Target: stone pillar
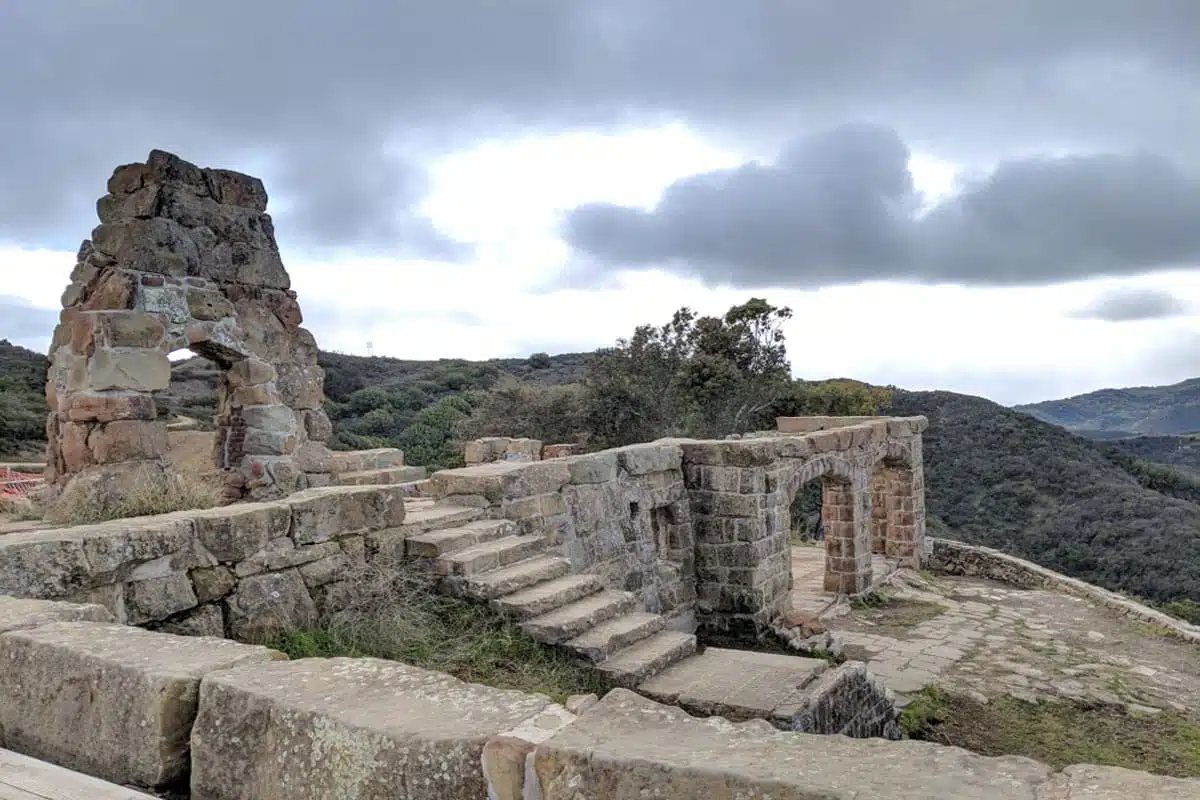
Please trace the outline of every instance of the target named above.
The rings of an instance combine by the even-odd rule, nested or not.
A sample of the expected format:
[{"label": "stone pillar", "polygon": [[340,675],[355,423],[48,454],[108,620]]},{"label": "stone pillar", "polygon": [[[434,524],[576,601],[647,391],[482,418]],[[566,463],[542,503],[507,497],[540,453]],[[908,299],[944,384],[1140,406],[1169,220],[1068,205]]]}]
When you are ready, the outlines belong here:
[{"label": "stone pillar", "polygon": [[119,166],[108,181],[108,193],[96,203],[101,223],[81,247],[52,343],[46,393],[49,406],[47,482],[62,492],[75,480],[105,486],[105,491],[124,492],[132,476],[169,470],[165,426],[157,417],[153,394],[168,387],[171,374],[167,353],[186,348],[214,361],[226,371],[219,393],[214,461],[227,476],[227,499],[271,499],[311,485],[328,485],[332,458],[325,444],[332,430],[322,410],[324,371],[318,366],[316,340],[301,326],[300,308],[279,254],[261,180],[226,170],[202,169],[166,152],[152,150],[146,162]]},{"label": "stone pillar", "polygon": [[870,495],[867,485],[859,488],[845,479],[826,476],[822,478],[822,518],[825,529],[826,559],[824,581],[825,591],[847,594],[858,594],[870,588],[872,580],[871,553]]},{"label": "stone pillar", "polygon": [[912,469],[891,467],[889,471],[888,491],[886,497],[887,532],[885,554],[890,559],[895,559],[908,566],[919,569],[924,537],[924,497],[923,486]]},{"label": "stone pillar", "polygon": [[880,466],[872,473],[871,490],[871,553],[876,554],[884,554],[886,550],[887,530],[888,520],[887,501],[890,476],[886,467]]}]

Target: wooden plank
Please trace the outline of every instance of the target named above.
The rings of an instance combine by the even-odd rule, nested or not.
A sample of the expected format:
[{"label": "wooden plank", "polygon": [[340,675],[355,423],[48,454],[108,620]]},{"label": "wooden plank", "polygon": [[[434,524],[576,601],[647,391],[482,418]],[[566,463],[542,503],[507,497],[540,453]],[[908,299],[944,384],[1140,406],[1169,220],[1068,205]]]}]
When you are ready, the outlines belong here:
[{"label": "wooden plank", "polygon": [[113,784],[42,761],[0,748],[0,800],[153,800],[152,796]]}]

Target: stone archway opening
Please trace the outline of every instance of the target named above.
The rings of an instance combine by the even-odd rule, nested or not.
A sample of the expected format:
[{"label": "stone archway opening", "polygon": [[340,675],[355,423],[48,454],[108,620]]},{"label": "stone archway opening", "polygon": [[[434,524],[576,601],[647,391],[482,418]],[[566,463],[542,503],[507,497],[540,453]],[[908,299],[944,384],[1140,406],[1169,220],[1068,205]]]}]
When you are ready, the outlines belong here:
[{"label": "stone archway opening", "polygon": [[329,485],[332,457],[325,445],[332,429],[322,408],[324,375],[313,336],[300,325],[303,317],[275,241],[265,188],[257,178],[225,170],[200,168],[164,151],[152,151],[146,162],[117,167],[108,183],[108,193],[96,203],[101,223],[81,247],[51,347],[47,399],[50,406],[47,480],[61,496],[79,485],[104,486],[108,492],[122,492],[124,477],[135,472],[170,472],[165,420],[158,412],[156,397],[171,383],[170,355],[187,350],[213,363],[221,373],[214,403],[214,465],[223,475],[225,501],[273,499],[307,487]]}]

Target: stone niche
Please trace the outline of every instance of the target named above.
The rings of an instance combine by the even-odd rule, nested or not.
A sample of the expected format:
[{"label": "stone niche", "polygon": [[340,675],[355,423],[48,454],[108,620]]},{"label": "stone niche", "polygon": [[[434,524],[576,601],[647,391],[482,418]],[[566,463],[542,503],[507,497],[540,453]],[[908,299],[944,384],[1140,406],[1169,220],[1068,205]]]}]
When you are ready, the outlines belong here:
[{"label": "stone niche", "polygon": [[214,362],[224,371],[218,388],[214,461],[225,477],[226,501],[270,499],[330,483],[331,455],[325,444],[332,429],[322,408],[324,371],[317,364],[317,346],[312,334],[301,326],[301,311],[279,253],[262,180],[235,172],[198,167],[170,153],[154,150],[145,162],[118,166],[107,183],[108,193],[97,202],[100,224],[82,244],[52,342],[46,394],[49,406],[46,480],[58,494],[88,485],[119,493],[136,475],[170,469],[165,423],[158,419],[154,397],[172,379],[168,354],[186,348]]}]

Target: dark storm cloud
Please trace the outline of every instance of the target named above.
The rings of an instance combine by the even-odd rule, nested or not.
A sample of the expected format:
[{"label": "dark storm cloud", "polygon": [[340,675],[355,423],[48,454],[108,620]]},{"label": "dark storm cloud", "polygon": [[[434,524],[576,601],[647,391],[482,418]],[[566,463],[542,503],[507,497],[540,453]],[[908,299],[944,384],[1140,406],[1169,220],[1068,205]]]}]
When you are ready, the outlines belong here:
[{"label": "dark storm cloud", "polygon": [[17,343],[38,339],[47,335],[58,322],[58,313],[54,310],[35,307],[22,298],[6,295],[0,295],[0,338],[5,338]]},{"label": "dark storm cloud", "polygon": [[1047,143],[1117,150],[1143,146],[1168,155],[1195,155],[1200,106],[1180,100],[1196,93],[1200,5],[1192,0],[1010,0],[1004,3],[886,2],[788,3],[771,0],[530,0],[506,3],[477,0],[381,2],[374,0],[213,0],[200,4],[118,0],[6,0],[0,11],[0,238],[32,244],[75,243],[95,218],[90,206],[112,167],[161,146],[207,165],[247,168],[268,159],[260,172],[274,192],[275,178],[314,169],[304,153],[335,153],[349,171],[330,184],[313,177],[292,184],[297,221],[344,245],[405,237],[438,254],[454,248],[421,223],[396,222],[396,215],[412,215],[418,167],[394,167],[398,195],[385,193],[378,214],[359,222],[337,222],[348,186],[375,190],[382,174],[380,142],[402,139],[410,162],[519,129],[555,132],[574,126],[683,119],[713,136],[758,147],[777,144],[784,131],[809,130],[850,119],[885,119],[898,126],[908,142],[948,157],[981,156]]},{"label": "dark storm cloud", "polygon": [[1112,322],[1138,321],[1183,316],[1187,308],[1181,300],[1169,292],[1156,289],[1126,288],[1109,291],[1097,298],[1088,306],[1072,313],[1074,317]]},{"label": "dark storm cloud", "polygon": [[1200,262],[1200,182],[1163,158],[1146,155],[1098,155],[1012,160],[923,213],[907,167],[909,152],[894,130],[858,123],[795,139],[771,165],[752,164],[686,178],[668,187],[653,211],[603,204],[584,205],[565,216],[563,237],[584,256],[567,282],[590,285],[613,269],[659,266],[718,285],[745,287],[811,287],[888,279],[980,285],[1033,285],[1101,275],[1125,275]]}]

